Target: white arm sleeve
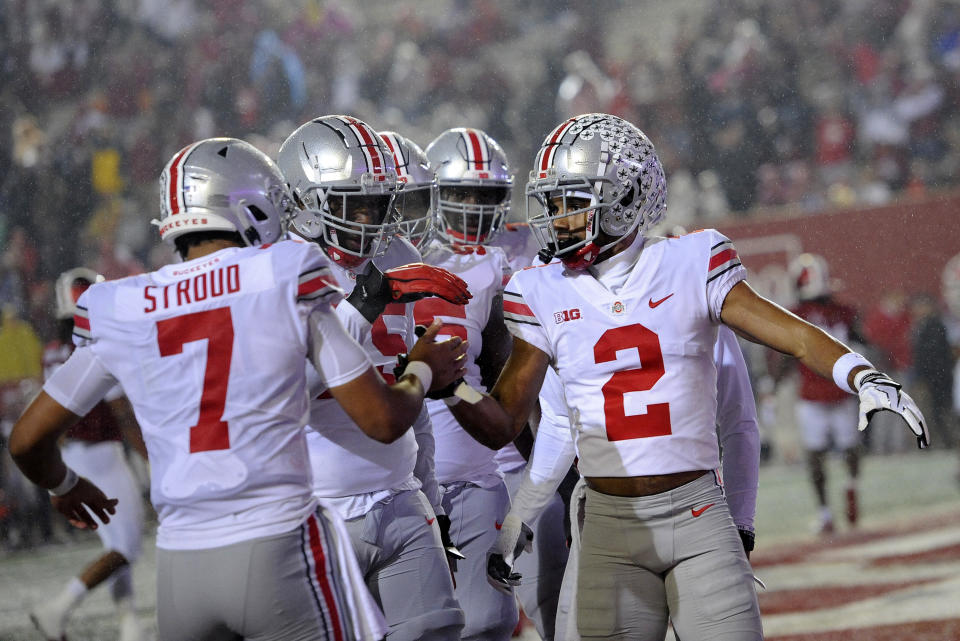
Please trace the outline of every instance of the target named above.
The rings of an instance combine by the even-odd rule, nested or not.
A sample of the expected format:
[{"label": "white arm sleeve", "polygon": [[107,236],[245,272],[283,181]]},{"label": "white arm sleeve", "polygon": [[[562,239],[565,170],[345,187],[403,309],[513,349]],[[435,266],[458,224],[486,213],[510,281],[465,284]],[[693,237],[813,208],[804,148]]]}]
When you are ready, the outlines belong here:
[{"label": "white arm sleeve", "polygon": [[57,369],[44,385],[43,390],[59,404],[78,416],[84,416],[117,385],[117,381],[97,357],[90,346],[76,348],[64,364]]},{"label": "white arm sleeve", "polygon": [[335,308],[335,312],[349,335],[358,341],[362,340],[366,336],[370,335],[372,328],[372,324],[364,318],[356,308],[345,299]]},{"label": "white arm sleeve", "polygon": [[722,453],[722,473],[726,498],[734,522],[737,527],[753,531],[758,487],[760,446],[759,431],[755,401],[743,354],[732,330],[725,326],[720,326],[715,347],[715,356],[718,373],[718,398],[717,431]]},{"label": "white arm sleeve", "polygon": [[569,424],[569,417],[562,386],[555,372],[551,368],[546,375],[540,396],[541,416],[529,462],[525,469],[521,483],[512,500],[511,512],[525,522],[530,523],[545,509],[576,458],[576,452]]},{"label": "white arm sleeve", "polygon": [[349,335],[336,314],[329,304],[320,304],[309,315],[308,356],[328,389],[344,384],[359,376],[373,365],[362,347]]},{"label": "white arm sleeve", "polygon": [[414,474],[421,483],[421,488],[433,507],[436,514],[446,514],[441,505],[441,492],[435,474],[435,442],[432,425],[425,402],[422,409],[412,427],[418,447],[417,456],[414,470]]}]

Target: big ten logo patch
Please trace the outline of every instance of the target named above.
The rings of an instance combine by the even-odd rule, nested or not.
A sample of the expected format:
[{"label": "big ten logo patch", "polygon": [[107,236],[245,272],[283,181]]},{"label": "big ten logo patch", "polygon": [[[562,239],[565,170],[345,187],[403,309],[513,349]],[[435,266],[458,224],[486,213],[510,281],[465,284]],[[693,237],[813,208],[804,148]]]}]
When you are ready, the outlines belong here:
[{"label": "big ten logo patch", "polygon": [[581,318],[581,312],[577,307],[572,309],[559,311],[554,313],[555,323],[558,324],[569,321],[577,320]]}]

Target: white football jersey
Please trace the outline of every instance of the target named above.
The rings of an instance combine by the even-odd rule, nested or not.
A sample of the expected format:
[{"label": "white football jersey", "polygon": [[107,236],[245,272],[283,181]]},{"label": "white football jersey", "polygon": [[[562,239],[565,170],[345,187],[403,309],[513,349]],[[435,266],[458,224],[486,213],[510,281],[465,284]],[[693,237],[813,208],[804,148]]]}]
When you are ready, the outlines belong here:
[{"label": "white football jersey", "polygon": [[717,372],[713,356],[721,307],[729,290],[746,275],[731,241],[712,229],[677,238],[649,239],[622,288],[614,295],[587,271],[573,272],[556,263],[522,270],[514,275],[504,292],[504,315],[512,334],[547,353],[562,382],[580,455],[579,469],[584,476],[644,476],[716,468],[719,464],[716,430]]},{"label": "white football jersey", "polygon": [[[347,341],[330,306],[343,296],[329,274],[328,261],[315,245],[291,240],[259,247],[231,248],[150,273],[93,285],[80,297],[75,324],[76,352],[91,360],[102,389],[117,380],[132,404],[148,448],[151,471],[151,498],[159,517],[157,546],[170,549],[208,548],[290,531],[302,522],[317,504],[310,491],[310,470],[304,430],[308,409],[304,364],[312,343],[308,322],[333,325]],[[69,363],[55,373],[44,389],[71,411],[82,410],[98,394],[65,384]],[[347,382],[370,366],[368,362],[325,382],[331,386]]]},{"label": "white football jersey", "polygon": [[[506,257],[501,249],[494,247],[480,247],[455,250],[434,240],[424,251],[424,262],[446,269],[466,281],[472,297],[466,306],[455,305],[438,298],[425,298],[415,303],[415,316],[418,324],[429,325],[436,316],[444,323],[437,340],[456,335],[468,342],[466,382],[476,388],[481,389],[481,373],[476,361],[481,353],[482,341],[481,335],[488,322],[494,299],[502,293],[504,279],[511,273]],[[435,457],[437,481],[442,484],[458,481],[469,481],[482,484],[498,481],[501,477],[494,459],[494,451],[480,444],[461,427],[444,402],[440,400],[428,400],[427,405],[434,430],[436,445]]]},{"label": "white football jersey", "polygon": [[[325,390],[314,369],[308,366],[307,371],[311,384],[310,425],[318,428],[308,432],[315,495],[326,498],[345,497],[394,490],[420,488],[420,483],[413,476],[418,448],[413,430],[408,430],[397,440],[388,444],[379,442],[364,434],[342,408]],[[371,326],[348,302],[338,306],[338,314],[351,336],[361,344],[370,359],[389,384],[395,382],[393,371],[399,354],[407,351],[417,340],[414,331],[413,304],[390,303]],[[419,251],[405,239],[398,237],[393,239],[385,253],[373,260],[381,271],[421,261]],[[356,283],[356,273],[331,261],[330,270],[339,286],[349,295]],[[370,503],[386,497],[373,495],[359,507],[336,505],[345,518],[351,518],[355,511],[365,512]]]}]

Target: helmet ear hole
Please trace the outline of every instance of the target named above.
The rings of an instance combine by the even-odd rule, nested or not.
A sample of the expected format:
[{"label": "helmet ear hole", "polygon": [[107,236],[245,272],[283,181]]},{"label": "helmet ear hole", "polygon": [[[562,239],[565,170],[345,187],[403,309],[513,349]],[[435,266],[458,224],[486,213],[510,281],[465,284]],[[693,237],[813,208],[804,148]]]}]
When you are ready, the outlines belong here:
[{"label": "helmet ear hole", "polygon": [[621,205],[625,207],[629,207],[635,198],[635,185],[631,185],[629,189],[625,195],[619,201]]},{"label": "helmet ear hole", "polygon": [[254,205],[248,205],[247,209],[253,217],[257,222],[263,222],[269,219],[267,214],[263,212],[260,208]]}]

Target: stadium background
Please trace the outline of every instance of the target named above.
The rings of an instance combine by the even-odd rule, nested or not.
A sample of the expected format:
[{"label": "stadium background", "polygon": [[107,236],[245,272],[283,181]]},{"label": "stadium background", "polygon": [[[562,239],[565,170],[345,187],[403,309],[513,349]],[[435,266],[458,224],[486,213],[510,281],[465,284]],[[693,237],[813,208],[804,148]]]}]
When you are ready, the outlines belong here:
[{"label": "stadium background", "polygon": [[[61,270],[83,263],[114,279],[171,261],[147,222],[158,210],[157,177],[165,159],[187,142],[212,135],[241,136],[271,154],[294,126],[318,114],[348,113],[426,144],[448,126],[482,127],[504,146],[516,172],[513,218],[523,219],[526,174],[539,141],[561,118],[587,111],[608,111],[637,123],[655,143],[669,179],[667,228],[717,227],[734,238],[757,287],[785,305],[792,301],[785,265],[798,253],[811,250],[827,257],[840,298],[858,308],[864,320],[880,316],[896,327],[889,344],[871,348],[905,375],[910,389],[927,403],[922,347],[911,344],[918,318],[909,302],[920,293],[935,297],[937,319],[954,331],[958,322],[943,298],[943,275],[949,259],[960,252],[956,215],[960,200],[960,4],[954,0],[719,0],[715,1],[425,0],[417,2],[236,0],[9,0],[0,5],[0,403],[5,431],[38,386],[41,344],[51,336],[52,281]],[[894,521],[929,503],[957,514],[956,416],[949,412],[933,421],[935,448],[917,458],[905,431],[871,435],[865,481],[864,530],[885,515]],[[792,411],[792,381],[769,387],[763,354],[749,349],[767,450],[758,517],[761,529],[807,539],[814,505],[804,481]],[[83,550],[84,536],[71,535],[24,486],[3,451],[0,462],[0,584],[72,541]],[[958,544],[946,535],[941,567],[960,567]],[[928,522],[954,533],[957,520],[937,512]],[[791,520],[779,512],[785,500],[794,507]],[[956,582],[944,594],[960,601]],[[13,618],[22,599],[9,602]]]}]

